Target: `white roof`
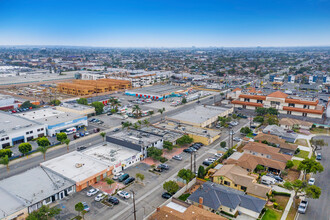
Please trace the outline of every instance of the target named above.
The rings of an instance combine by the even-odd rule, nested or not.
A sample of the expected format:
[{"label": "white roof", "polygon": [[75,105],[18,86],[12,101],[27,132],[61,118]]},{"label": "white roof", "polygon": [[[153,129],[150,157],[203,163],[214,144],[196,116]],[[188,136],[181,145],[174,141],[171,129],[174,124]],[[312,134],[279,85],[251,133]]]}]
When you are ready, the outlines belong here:
[{"label": "white roof", "polygon": [[98,160],[79,152],[76,151],[69,153],[53,159],[42,163],[40,165],[47,168],[68,178],[76,182],[82,181],[94,175],[107,169],[110,170],[109,165],[99,160]]},{"label": "white roof", "polygon": [[25,206],[24,202],[19,199],[0,187],[0,205],[1,203],[0,210],[0,219],[2,219],[8,216],[25,208]]},{"label": "white roof", "polygon": [[181,213],[184,213],[185,212],[187,208],[183,206],[173,202],[171,202],[166,205],[166,206],[177,211]]}]

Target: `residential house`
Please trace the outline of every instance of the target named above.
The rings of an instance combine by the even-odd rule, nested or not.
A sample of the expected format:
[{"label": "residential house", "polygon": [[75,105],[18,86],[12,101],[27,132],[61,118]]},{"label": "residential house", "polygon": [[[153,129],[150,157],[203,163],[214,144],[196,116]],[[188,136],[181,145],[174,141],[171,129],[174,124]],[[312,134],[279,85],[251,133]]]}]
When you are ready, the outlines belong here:
[{"label": "residential house", "polygon": [[305,99],[298,97],[290,97],[289,95],[279,91],[277,91],[267,95],[256,93],[244,93],[240,94],[238,99],[232,101],[235,107],[240,107],[246,109],[255,109],[258,107],[263,107],[267,108],[271,107],[276,108],[279,112],[281,114],[293,115],[298,116],[316,118],[322,118],[324,111],[324,107],[318,104],[318,100]]},{"label": "residential house", "polygon": [[192,204],[203,208],[210,211],[214,212],[218,211],[228,213],[237,216],[238,214],[242,215],[246,215],[253,218],[257,218],[260,214],[266,203],[266,201],[246,194],[244,192],[230,188],[225,186],[210,182],[206,182],[202,185],[194,192],[188,197],[187,201]]},{"label": "residential house", "polygon": [[304,129],[308,130],[312,127],[313,123],[301,120],[290,118],[281,118],[279,122],[279,125],[283,128],[287,130],[298,129]]},{"label": "residential house", "polygon": [[262,199],[267,200],[267,194],[271,194],[272,189],[269,187],[265,185],[259,184],[257,182],[256,177],[249,175],[249,172],[235,164],[230,164],[228,165],[224,165],[218,170],[213,174],[212,179],[213,182],[219,184],[230,187],[234,189],[235,189],[246,192],[249,195]]},{"label": "residential house", "polygon": [[288,132],[283,128],[276,125],[268,125],[261,131],[266,134],[270,134],[275,135],[283,139],[288,142],[293,143],[294,143],[296,139],[299,136],[296,133]]},{"label": "residential house", "polygon": [[275,135],[267,134],[263,133],[259,133],[255,138],[254,136],[254,140],[261,142],[266,142],[267,144],[276,145],[281,150],[278,152],[290,155],[294,155],[295,152],[299,145],[287,143],[285,140]]}]

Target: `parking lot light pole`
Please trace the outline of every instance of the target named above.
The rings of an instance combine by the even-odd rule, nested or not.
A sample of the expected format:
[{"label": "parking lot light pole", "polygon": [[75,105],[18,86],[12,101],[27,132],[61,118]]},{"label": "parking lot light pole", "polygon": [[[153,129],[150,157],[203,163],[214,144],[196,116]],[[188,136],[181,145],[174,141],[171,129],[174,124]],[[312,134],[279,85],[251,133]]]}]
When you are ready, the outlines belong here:
[{"label": "parking lot light pole", "polygon": [[133,208],[134,220],[136,220],[136,213],[135,200],[135,195],[133,190],[129,190],[132,192],[133,200]]}]

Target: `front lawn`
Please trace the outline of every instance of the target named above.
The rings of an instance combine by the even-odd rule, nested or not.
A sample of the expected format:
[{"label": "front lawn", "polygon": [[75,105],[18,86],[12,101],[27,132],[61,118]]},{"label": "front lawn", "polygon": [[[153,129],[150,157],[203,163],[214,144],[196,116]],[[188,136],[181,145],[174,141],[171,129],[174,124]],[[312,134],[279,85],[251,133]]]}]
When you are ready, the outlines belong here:
[{"label": "front lawn", "polygon": [[281,213],[276,211],[272,209],[267,209],[267,210],[264,215],[262,219],[263,220],[280,220],[281,216]]},{"label": "front lawn", "polygon": [[183,194],[179,197],[178,198],[179,200],[186,201],[186,199],[191,195],[188,193],[184,194]]},{"label": "front lawn", "polygon": [[307,151],[300,150],[300,152],[294,156],[302,158],[305,158],[303,159],[308,158],[309,152]]},{"label": "front lawn", "polygon": [[308,144],[306,139],[297,139],[295,143],[295,144],[303,146],[308,147]]}]

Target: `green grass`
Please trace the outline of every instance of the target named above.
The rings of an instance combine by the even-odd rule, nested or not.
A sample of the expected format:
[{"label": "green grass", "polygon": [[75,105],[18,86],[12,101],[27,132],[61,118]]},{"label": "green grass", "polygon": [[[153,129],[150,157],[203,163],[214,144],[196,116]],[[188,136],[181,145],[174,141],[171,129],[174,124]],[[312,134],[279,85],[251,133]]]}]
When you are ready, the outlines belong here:
[{"label": "green grass", "polygon": [[281,214],[271,209],[267,209],[267,210],[264,215],[262,219],[263,220],[280,220],[281,216]]},{"label": "green grass", "polygon": [[187,201],[185,200],[191,195],[188,193],[184,194],[183,194],[179,197],[177,198],[183,201]]},{"label": "green grass", "polygon": [[297,160],[292,160],[294,165],[293,168],[296,169],[297,169],[301,161]]},{"label": "green grass", "polygon": [[300,152],[294,156],[302,158],[307,158],[309,154],[309,152],[307,151],[300,150]]}]

